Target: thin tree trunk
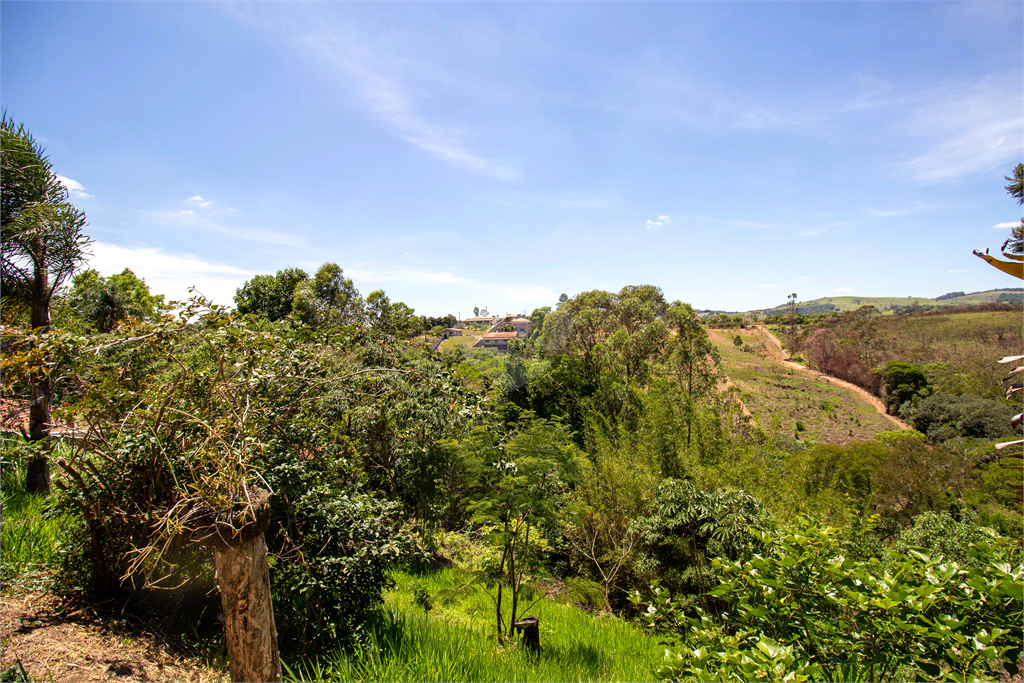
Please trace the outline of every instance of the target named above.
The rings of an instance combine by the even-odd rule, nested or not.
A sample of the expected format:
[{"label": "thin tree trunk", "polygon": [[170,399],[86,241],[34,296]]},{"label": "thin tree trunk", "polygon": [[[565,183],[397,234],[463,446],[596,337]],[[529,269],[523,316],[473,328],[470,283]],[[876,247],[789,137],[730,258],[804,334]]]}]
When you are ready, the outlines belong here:
[{"label": "thin tree trunk", "polygon": [[693,381],[692,377],[693,373],[692,360],[688,365],[687,403],[687,449],[689,450],[691,443],[691,427],[693,418],[692,399],[693,388],[692,387]]},{"label": "thin tree trunk", "polygon": [[[29,440],[33,442],[43,442],[43,451],[38,451],[40,454],[30,458],[27,464],[26,489],[28,493],[49,493],[50,487],[49,463],[45,451],[49,449],[49,437],[51,422],[51,408],[52,386],[48,375],[37,370],[30,377],[31,401],[29,411]],[[32,293],[31,325],[35,330],[49,331],[50,322],[49,309],[48,274],[45,268],[37,265],[35,269]]]},{"label": "thin tree trunk", "polygon": [[[517,612],[518,606],[519,588],[521,575],[517,576],[515,561],[515,551],[510,555],[510,570],[509,574],[511,578],[512,599],[511,608],[509,637],[511,638],[514,634],[514,622],[516,622],[518,617]],[[529,527],[527,523],[526,540],[526,547],[528,547],[528,541]]]},{"label": "thin tree trunk", "polygon": [[497,589],[496,614],[496,621],[498,641],[501,642],[504,636],[503,628],[502,609],[502,604],[503,582],[499,582]]},{"label": "thin tree trunk", "polygon": [[224,617],[224,626],[232,681],[281,681],[282,677],[275,623],[271,599],[268,567],[267,548],[263,533],[237,547],[214,548],[213,552]]}]

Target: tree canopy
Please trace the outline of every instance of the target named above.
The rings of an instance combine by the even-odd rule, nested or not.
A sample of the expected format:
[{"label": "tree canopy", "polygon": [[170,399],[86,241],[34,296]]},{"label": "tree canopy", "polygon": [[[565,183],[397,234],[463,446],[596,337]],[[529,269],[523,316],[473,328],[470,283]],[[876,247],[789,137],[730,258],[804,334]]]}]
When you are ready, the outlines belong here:
[{"label": "tree canopy", "polygon": [[144,280],[137,277],[129,268],[120,273],[104,278],[94,268],[85,271],[73,277],[73,287],[68,296],[68,305],[100,332],[109,332],[120,321],[129,317],[154,320],[164,307],[164,295],[152,295]]},{"label": "tree canopy", "polygon": [[3,309],[10,310],[31,308],[31,327],[47,327],[49,323],[49,305],[55,291],[68,281],[85,260],[89,240],[82,232],[86,216],[67,201],[67,190],[59,180],[42,148],[23,125],[16,125],[5,113],[0,124],[0,172],[3,178],[0,223],[2,227],[2,245],[0,249],[0,286],[3,292]]},{"label": "tree canopy", "polygon": [[312,279],[303,280],[297,284],[294,291],[293,310],[302,321],[314,327],[321,328],[351,324],[359,319],[363,311],[363,302],[351,279],[344,277],[343,269],[335,263],[324,263],[318,270]]},{"label": "tree canopy", "polygon": [[282,319],[292,312],[295,288],[300,283],[309,279],[309,275],[299,268],[287,268],[279,271],[274,275],[257,275],[245,283],[237,290],[234,298],[238,312],[242,314],[261,314],[271,321]]}]

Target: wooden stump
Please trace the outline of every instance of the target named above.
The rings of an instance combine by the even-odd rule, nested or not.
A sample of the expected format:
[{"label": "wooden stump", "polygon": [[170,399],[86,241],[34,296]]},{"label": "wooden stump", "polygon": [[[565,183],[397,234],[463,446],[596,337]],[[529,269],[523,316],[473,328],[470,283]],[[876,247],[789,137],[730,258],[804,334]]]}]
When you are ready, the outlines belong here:
[{"label": "wooden stump", "polygon": [[541,649],[539,634],[539,619],[533,615],[522,618],[523,619],[513,624],[514,628],[522,632],[523,636],[523,643],[534,655],[538,655]]},{"label": "wooden stump", "polygon": [[228,654],[232,681],[255,682],[271,681],[280,682],[282,678],[275,623],[271,599],[266,545],[262,534],[236,548],[213,549],[217,581],[220,589]]},{"label": "wooden stump", "polygon": [[281,682],[282,676],[276,629],[271,598],[267,548],[263,534],[269,523],[269,494],[260,490],[254,497],[251,509],[253,516],[249,516],[245,523],[240,523],[238,511],[214,513],[203,527],[193,533],[193,539],[209,547],[213,552],[217,583],[220,590],[231,679],[236,682]]}]

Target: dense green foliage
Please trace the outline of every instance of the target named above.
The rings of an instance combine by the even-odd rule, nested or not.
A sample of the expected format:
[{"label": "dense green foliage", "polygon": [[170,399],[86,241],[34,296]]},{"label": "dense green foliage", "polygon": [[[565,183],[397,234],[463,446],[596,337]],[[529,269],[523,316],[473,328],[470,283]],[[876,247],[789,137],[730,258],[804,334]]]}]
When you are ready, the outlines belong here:
[{"label": "dense green foliage", "polygon": [[152,295],[144,280],[138,278],[131,270],[126,268],[122,273],[103,278],[96,270],[89,269],[73,277],[73,286],[67,296],[67,304],[97,331],[103,333],[110,332],[118,322],[130,317],[155,321],[165,306],[162,295]]},{"label": "dense green foliage", "polygon": [[920,432],[927,434],[930,441],[935,443],[959,436],[993,439],[1012,434],[1009,421],[1015,412],[1013,407],[997,400],[973,395],[955,396],[942,391],[938,391],[924,398],[902,405],[898,413]]},{"label": "dense green foliage", "polygon": [[884,389],[887,396],[887,407],[891,413],[897,413],[904,404],[928,394],[928,379],[926,375],[921,369],[910,364],[892,361],[886,365],[883,374]]},{"label": "dense green foliage", "polygon": [[[1012,629],[986,606],[1019,582],[1020,507],[990,442],[1006,433],[1006,403],[946,389],[973,381],[960,365],[890,362],[880,377],[890,404],[922,431],[884,431],[874,440],[816,444],[801,423],[838,414],[833,393],[807,394],[794,376],[764,372],[768,380],[797,396],[787,428],[779,417],[752,422],[734,389],[723,389],[723,355],[767,363],[748,352],[752,331],[739,329],[717,344],[691,308],[648,286],[568,297],[555,311],[534,310],[536,333],[504,353],[456,347],[434,354],[415,340],[429,323],[378,291],[362,299],[337,267],[327,263],[314,278],[298,279],[289,311],[255,303],[278,284],[278,277],[247,282],[246,316],[193,300],[173,314],[130,316],[115,326],[5,338],[4,378],[11,387],[38,362],[46,362],[63,406],[94,437],[59,455],[61,492],[54,503],[67,528],[53,564],[62,590],[146,596],[151,585],[208,595],[213,579],[207,551],[191,537],[197,515],[241,504],[251,486],[273,491],[268,541],[274,604],[282,650],[295,675],[340,678],[647,678],[659,666],[657,648],[621,643],[647,659],[627,670],[602,637],[642,614],[649,584],[656,584],[652,620],[686,640],[664,675],[687,677],[913,677],[918,672],[985,673],[1013,654],[1005,648]],[[558,610],[602,612],[604,621],[563,627],[592,633],[590,648],[543,630],[548,649],[534,662],[516,647],[512,622],[550,607],[544,595],[565,602]],[[454,565],[456,569],[421,576],[400,589],[402,605],[384,601],[396,569]],[[967,632],[982,645],[980,657],[940,658]],[[870,344],[845,345],[821,334],[823,351],[855,347],[861,363]],[[995,588],[962,596],[954,577]],[[801,589],[784,604],[765,581]],[[864,314],[851,323],[867,334],[874,318]],[[892,609],[861,606],[862,601],[896,601]],[[83,276],[81,292],[103,279]]]},{"label": "dense green foliage", "polygon": [[709,594],[730,603],[728,618],[718,620],[701,611],[695,618],[683,615],[669,593],[658,587],[645,618],[653,625],[660,625],[684,637],[679,647],[668,653],[660,677],[672,680],[826,680],[871,681],[918,676],[959,680],[998,675],[1001,669],[1015,675],[1020,654],[1021,597],[1024,587],[1019,548],[999,538],[980,539],[966,549],[975,562],[965,566],[910,549],[907,555],[858,559],[849,557],[849,546],[863,544],[859,537],[870,532],[870,524],[854,532],[828,528],[806,521],[789,533],[760,535],[769,551],[744,561],[716,560],[725,580]]},{"label": "dense green foliage", "polygon": [[234,299],[238,313],[243,314],[261,314],[271,321],[281,320],[292,312],[295,288],[301,282],[308,280],[308,274],[297,268],[288,268],[279,271],[274,275],[257,275],[245,283],[236,292]]},{"label": "dense green foliage", "polygon": [[[462,443],[467,470],[476,485],[476,491],[467,499],[471,522],[489,525],[488,541],[494,545],[500,559],[485,578],[494,582],[495,624],[498,637],[513,635],[513,625],[525,612],[520,600],[524,578],[537,569],[536,544],[539,529],[553,526],[564,495],[583,473],[585,465],[563,424],[526,418],[520,428],[509,438],[497,439],[492,432],[479,428]],[[507,589],[508,604],[504,603]],[[535,541],[531,545],[531,531]]]}]

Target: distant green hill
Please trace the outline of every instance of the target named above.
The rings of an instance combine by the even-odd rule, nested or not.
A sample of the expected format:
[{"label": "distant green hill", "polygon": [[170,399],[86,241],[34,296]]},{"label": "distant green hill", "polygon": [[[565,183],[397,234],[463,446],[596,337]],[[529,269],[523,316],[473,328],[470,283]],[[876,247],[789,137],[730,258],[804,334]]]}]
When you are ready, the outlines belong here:
[{"label": "distant green hill", "polygon": [[[1024,301],[1024,288],[1008,288],[971,293],[956,297],[935,299],[922,297],[864,297],[850,296],[826,297],[798,303],[798,311],[803,314],[812,314],[833,311],[852,311],[864,306],[872,306],[883,313],[914,306],[925,308],[970,305],[1000,301]],[[766,315],[772,315],[786,312],[788,306],[784,304],[773,308],[756,311]]]}]

